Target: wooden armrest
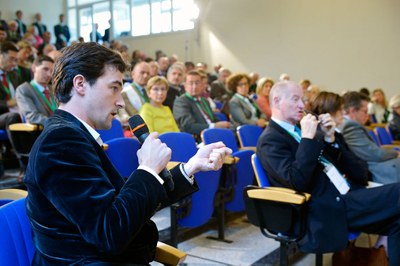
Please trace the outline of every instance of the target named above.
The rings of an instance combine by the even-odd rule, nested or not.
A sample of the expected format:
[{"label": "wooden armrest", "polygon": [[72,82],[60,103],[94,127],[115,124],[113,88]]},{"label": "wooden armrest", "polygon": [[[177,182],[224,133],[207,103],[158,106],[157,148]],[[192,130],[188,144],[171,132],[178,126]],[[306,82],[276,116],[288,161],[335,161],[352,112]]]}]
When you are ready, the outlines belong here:
[{"label": "wooden armrest", "polygon": [[251,150],[255,152],[256,152],[256,147],[254,146],[247,146],[239,148],[239,150]]},{"label": "wooden armrest", "polygon": [[105,143],[104,142],[101,146],[104,151],[107,151],[109,147],[109,145]]},{"label": "wooden armrest", "polygon": [[386,144],[384,145],[380,145],[380,147],[388,150],[392,150],[394,148],[400,149],[400,145]]},{"label": "wooden armrest", "polygon": [[240,159],[239,157],[229,156],[225,156],[224,160],[224,164],[229,165],[236,164],[238,163]]},{"label": "wooden armrest", "polygon": [[177,265],[183,262],[185,259],[187,255],[186,253],[176,248],[166,244],[162,242],[158,242],[156,250],[155,259],[155,261],[162,263],[166,265]]},{"label": "wooden armrest", "polygon": [[400,147],[400,140],[393,140],[392,143],[394,145],[399,145]]},{"label": "wooden armrest", "polygon": [[43,128],[43,126],[38,124],[22,123],[17,123],[9,125],[9,130],[12,131],[28,131],[26,132],[35,131],[41,131]]},{"label": "wooden armrest", "polygon": [[177,165],[181,163],[181,162],[174,161],[170,161],[169,163],[168,161],[166,168],[169,170],[173,168]]},{"label": "wooden armrest", "polygon": [[26,190],[16,189],[1,189],[0,192],[0,199],[6,199],[15,200],[26,197],[28,193],[27,192]]},{"label": "wooden armrest", "polygon": [[274,201],[295,204],[299,204],[297,205],[303,204],[308,201],[311,197],[311,195],[307,193],[299,193],[293,190],[285,188],[275,187],[270,187],[266,188],[254,189],[247,191],[249,197],[257,199]]}]

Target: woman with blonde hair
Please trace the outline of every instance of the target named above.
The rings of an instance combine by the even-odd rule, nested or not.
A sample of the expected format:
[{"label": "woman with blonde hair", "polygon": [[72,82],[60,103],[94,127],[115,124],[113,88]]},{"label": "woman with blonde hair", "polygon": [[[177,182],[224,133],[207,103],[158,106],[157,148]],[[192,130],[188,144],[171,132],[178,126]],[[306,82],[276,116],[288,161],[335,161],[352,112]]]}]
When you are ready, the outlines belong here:
[{"label": "woman with blonde hair", "polygon": [[388,121],[388,117],[390,113],[385,95],[382,89],[378,88],[379,89],[375,89],[372,93],[371,101],[368,105],[368,113],[371,117],[372,122],[381,123],[385,123]]},{"label": "woman with blonde hair", "polygon": [[269,93],[271,89],[274,84],[274,82],[271,78],[265,77],[258,81],[256,91],[257,97],[256,102],[260,110],[265,116],[268,120],[271,118],[271,112],[269,100]]},{"label": "woman with blonde hair", "polygon": [[157,76],[150,78],[147,84],[146,91],[149,98],[151,102],[143,104],[141,108],[139,113],[142,117],[146,123],[148,127],[150,132],[156,132],[160,133],[169,132],[179,132],[179,129],[174,118],[170,108],[162,104],[166,99],[168,88],[169,90],[168,81],[163,77]]}]

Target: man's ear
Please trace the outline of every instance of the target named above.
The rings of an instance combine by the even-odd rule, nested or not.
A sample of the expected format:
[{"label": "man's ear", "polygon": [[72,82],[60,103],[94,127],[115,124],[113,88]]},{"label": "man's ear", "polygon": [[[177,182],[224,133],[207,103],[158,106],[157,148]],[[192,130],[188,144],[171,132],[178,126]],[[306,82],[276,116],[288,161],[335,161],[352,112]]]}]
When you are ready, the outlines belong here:
[{"label": "man's ear", "polygon": [[87,82],[83,75],[79,74],[73,78],[73,90],[79,95],[83,96],[87,87]]},{"label": "man's ear", "polygon": [[273,96],[273,104],[275,108],[279,109],[280,97],[279,96],[275,96],[274,98]]}]

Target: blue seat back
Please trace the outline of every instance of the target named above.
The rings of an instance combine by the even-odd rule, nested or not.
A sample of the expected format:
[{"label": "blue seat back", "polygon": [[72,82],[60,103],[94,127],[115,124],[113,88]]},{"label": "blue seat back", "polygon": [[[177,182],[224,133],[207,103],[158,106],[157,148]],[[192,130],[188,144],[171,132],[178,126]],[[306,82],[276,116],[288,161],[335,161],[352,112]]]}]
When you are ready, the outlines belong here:
[{"label": "blue seat back", "polygon": [[[196,227],[204,224],[211,218],[214,211],[214,197],[219,185],[221,170],[216,171],[202,172],[195,173],[195,177],[196,181],[199,187],[199,191],[191,195],[191,205],[189,213],[185,216],[181,218],[178,218],[178,224],[185,227]],[[190,134],[182,132],[167,132],[169,133],[164,133],[159,136],[160,140],[168,146],[172,150],[171,161],[187,162],[197,151],[196,143],[194,137]]]},{"label": "blue seat back", "polygon": [[122,126],[120,121],[116,119],[113,119],[111,128],[108,130],[97,130],[97,131],[100,135],[100,136],[104,143],[112,139],[117,138],[124,137],[124,134]]},{"label": "blue seat back", "polygon": [[8,140],[8,136],[6,130],[2,130],[1,128],[0,133],[0,140]]},{"label": "blue seat back", "polygon": [[241,147],[246,147],[251,146],[255,147],[257,146],[257,142],[263,131],[264,130],[260,127],[256,125],[242,125],[237,128],[237,135],[238,133],[239,140]]},{"label": "blue seat back", "polygon": [[207,129],[202,132],[202,140],[203,140],[205,144],[209,144],[215,142],[221,141],[234,152],[238,151],[238,148],[236,138],[234,134],[231,130],[223,128],[214,128],[210,129]]},{"label": "blue seat back", "polygon": [[379,146],[380,146],[380,143],[377,136],[373,130],[368,130],[368,133],[375,143]]},{"label": "blue seat back", "polygon": [[245,210],[245,207],[243,195],[243,189],[247,186],[253,184],[254,178],[254,173],[252,169],[251,161],[251,157],[255,152],[251,150],[243,150],[235,152],[231,155],[240,159],[236,165],[236,184],[234,188],[234,192],[233,199],[230,201],[225,203],[225,209],[233,212],[237,212]]},{"label": "blue seat back", "polygon": [[256,178],[259,187],[270,187],[271,185],[263,168],[259,159],[256,154],[253,154],[252,157],[252,165]]},{"label": "blue seat back", "polygon": [[376,127],[374,130],[376,134],[378,137],[379,141],[381,145],[392,144],[392,140],[389,134],[385,128],[383,127]]},{"label": "blue seat back", "polygon": [[215,112],[214,115],[221,121],[228,121],[228,116],[227,118],[226,114],[219,112]]},{"label": "blue seat back", "polygon": [[30,265],[34,255],[35,249],[33,245],[31,228],[28,217],[27,218],[25,207],[25,198],[23,198],[9,203],[1,207],[0,208],[0,264],[3,265],[15,266],[22,265]]},{"label": "blue seat back", "polygon": [[106,152],[111,161],[121,175],[126,178],[130,176],[133,171],[136,170],[139,164],[138,161],[137,152],[141,145],[137,139],[120,137],[121,138],[115,138],[110,140],[105,143],[108,144],[108,148]]},{"label": "blue seat back", "polygon": [[183,132],[168,132],[160,135],[159,139],[169,147],[172,151],[171,157],[171,161],[183,162],[187,162],[192,156],[194,156],[197,151],[196,143],[194,138],[191,134]]}]

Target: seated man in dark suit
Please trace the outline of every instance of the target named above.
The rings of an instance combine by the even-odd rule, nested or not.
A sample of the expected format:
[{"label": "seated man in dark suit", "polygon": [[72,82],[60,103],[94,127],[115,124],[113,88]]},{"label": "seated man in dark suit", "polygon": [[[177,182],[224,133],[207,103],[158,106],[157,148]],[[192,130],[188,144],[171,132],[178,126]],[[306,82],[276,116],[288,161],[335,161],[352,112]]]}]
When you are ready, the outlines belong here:
[{"label": "seated man in dark suit", "polygon": [[207,100],[200,96],[203,92],[205,88],[201,79],[201,75],[198,71],[192,70],[186,74],[186,79],[184,85],[186,92],[174,101],[173,114],[181,132],[186,132],[200,137],[201,131],[208,128],[230,128],[232,123],[225,121],[219,121],[217,117],[213,113],[211,108]]},{"label": "seated man in dark suit", "polygon": [[[308,210],[306,235],[299,243],[300,249],[307,252],[323,253],[337,251],[346,247],[349,230],[388,235],[388,253],[390,265],[400,265],[400,184],[398,183],[372,188],[360,188],[357,184],[363,183],[367,180],[368,172],[364,162],[359,159],[348,149],[335,140],[335,123],[329,114],[322,114],[317,117],[308,113],[303,118],[304,104],[302,100],[303,92],[299,85],[290,81],[283,81],[274,85],[270,94],[270,102],[272,110],[272,117],[268,126],[258,141],[257,153],[270,181],[273,186],[285,187],[312,194]],[[299,121],[301,125],[301,133],[296,125]]]},{"label": "seated man in dark suit", "polygon": [[174,188],[158,174],[166,167],[171,155],[171,150],[157,138],[157,133],[152,133],[147,137],[138,153],[139,167],[125,181],[114,167],[101,147],[102,142],[96,129],[109,129],[118,109],[123,108],[124,102],[121,95],[123,75],[125,63],[119,54],[96,43],[91,42],[79,44],[65,48],[55,64],[54,79],[55,94],[59,103],[59,109],[48,119],[42,132],[32,149],[24,182],[29,190],[26,202],[27,213],[33,230],[33,239],[36,250],[32,265],[88,265],[113,265],[148,264],[153,260],[158,237],[157,228],[150,218],[159,209],[195,192],[198,188],[192,176],[195,172],[219,169],[222,165],[224,156],[231,152],[220,142],[211,144],[202,148],[185,164],[180,164],[171,170]]}]

